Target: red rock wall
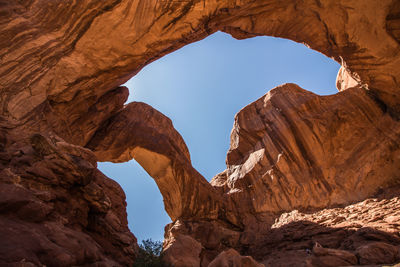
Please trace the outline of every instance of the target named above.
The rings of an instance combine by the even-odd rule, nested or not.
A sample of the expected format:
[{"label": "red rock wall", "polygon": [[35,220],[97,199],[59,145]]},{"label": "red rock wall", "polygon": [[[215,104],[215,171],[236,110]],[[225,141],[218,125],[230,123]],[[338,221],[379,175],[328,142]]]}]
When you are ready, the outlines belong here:
[{"label": "red rock wall", "polygon": [[[244,0],[167,1],[151,0],[63,1],[28,0],[24,1],[0,1],[0,132],[1,223],[5,238],[1,239],[0,260],[8,265],[23,260],[39,265],[64,266],[92,264],[127,265],[133,262],[137,242],[127,227],[124,197],[120,188],[96,169],[96,160],[120,162],[135,158],[155,179],[164,197],[167,211],[175,223],[167,227],[165,249],[168,260],[177,266],[206,266],[224,249],[230,248],[262,258],[248,248],[258,234],[269,229],[276,217],[284,211],[318,209],[361,200],[398,182],[399,176],[399,129],[400,107],[399,80],[400,74],[399,3],[393,0],[336,1],[332,0],[282,1]],[[227,170],[215,177],[211,186],[191,165],[186,146],[167,118],[147,105],[136,103],[123,107],[128,95],[127,89],[120,86],[148,63],[187,44],[201,39],[219,30],[229,33],[238,38],[266,35],[287,38],[303,43],[342,63],[343,69],[338,80],[338,87],[345,90],[336,96],[320,97],[292,85],[276,88],[263,98],[243,109],[237,116],[227,160]],[[247,261],[231,251],[218,258],[217,263],[229,260]],[[315,248],[314,256],[337,254]],[[351,256],[341,253],[352,263]]]}]

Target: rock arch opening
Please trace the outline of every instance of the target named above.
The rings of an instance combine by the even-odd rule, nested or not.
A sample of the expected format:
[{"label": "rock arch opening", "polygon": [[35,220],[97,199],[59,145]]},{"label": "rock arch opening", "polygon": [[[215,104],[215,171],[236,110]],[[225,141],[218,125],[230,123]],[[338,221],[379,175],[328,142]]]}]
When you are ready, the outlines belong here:
[{"label": "rock arch opening", "polygon": [[[289,40],[270,37],[256,37],[244,40],[237,40],[222,32],[218,32],[197,43],[191,44],[148,65],[125,85],[130,89],[130,96],[127,102],[136,101],[145,102],[169,117],[177,130],[183,137],[189,149],[193,167],[209,180],[226,168],[225,162],[226,154],[229,148],[229,138],[235,114],[244,107],[265,94],[271,89],[286,82],[293,82],[318,94],[325,95],[336,93],[335,79],[340,65],[327,57],[300,44]],[[162,240],[163,229],[170,219],[166,214],[156,184],[143,171],[139,165],[132,163],[119,164],[112,166],[106,163],[99,163],[99,168],[122,185],[127,195],[128,206],[127,210],[131,229],[140,240],[149,237]]]},{"label": "rock arch opening", "polygon": [[[251,0],[160,1],[156,0],[58,1],[33,0],[29,1],[2,1],[0,5],[0,74],[1,142],[0,167],[2,212],[0,218],[2,235],[0,257],[7,265],[20,264],[53,266],[102,265],[130,265],[134,261],[137,243],[127,226],[123,192],[118,184],[105,177],[96,167],[96,159],[116,162],[135,157],[155,179],[166,200],[166,209],[175,223],[167,227],[166,259],[174,266],[206,266],[217,257],[216,266],[227,257],[236,261],[249,261],[233,250],[264,260],[266,255],[257,254],[268,244],[275,248],[278,241],[269,239],[272,220],[282,212],[295,209],[310,211],[363,200],[382,189],[384,194],[399,181],[400,151],[400,96],[399,91],[400,63],[398,35],[399,8],[397,0],[336,1],[331,0],[277,1]],[[222,31],[240,39],[265,35],[285,38],[309,45],[313,49],[343,63],[340,88],[347,88],[346,77],[353,77],[362,86],[333,96],[319,97],[291,84],[280,86],[244,109],[235,121],[233,141],[228,153],[228,168],[209,183],[191,166],[186,147],[168,119],[147,105],[131,104],[123,108],[128,94],[127,89],[121,86],[147,64],[190,43],[197,41],[217,31]],[[353,236],[345,236],[354,247],[345,247],[347,263],[377,263],[363,256],[369,253],[368,246],[387,249],[397,258],[399,249],[387,244],[391,242],[398,247],[398,229],[392,233],[378,233],[383,244],[354,244]],[[323,266],[323,254],[338,255],[337,250],[322,250],[319,245],[312,256],[316,263]],[[377,228],[399,219],[376,217],[372,224],[362,223]],[[393,210],[398,209],[398,198],[390,202]],[[127,135],[119,139],[112,138],[116,131]],[[293,247],[281,258],[293,257]],[[360,231],[356,238],[368,236],[369,232]],[[244,120],[252,115],[259,123]],[[147,168],[156,161],[156,168]],[[338,243],[329,245],[338,250]],[[302,258],[306,265],[310,258]]]}]

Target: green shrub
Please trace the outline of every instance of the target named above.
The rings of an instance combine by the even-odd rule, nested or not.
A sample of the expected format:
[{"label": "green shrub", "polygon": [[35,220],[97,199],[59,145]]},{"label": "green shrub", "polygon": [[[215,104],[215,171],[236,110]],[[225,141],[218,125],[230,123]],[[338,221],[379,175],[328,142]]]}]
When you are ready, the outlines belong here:
[{"label": "green shrub", "polygon": [[139,245],[139,254],[133,266],[134,267],[167,267],[167,265],[163,263],[162,258],[162,242],[160,241],[154,241],[150,239],[146,239],[148,240],[143,240],[141,245]]}]

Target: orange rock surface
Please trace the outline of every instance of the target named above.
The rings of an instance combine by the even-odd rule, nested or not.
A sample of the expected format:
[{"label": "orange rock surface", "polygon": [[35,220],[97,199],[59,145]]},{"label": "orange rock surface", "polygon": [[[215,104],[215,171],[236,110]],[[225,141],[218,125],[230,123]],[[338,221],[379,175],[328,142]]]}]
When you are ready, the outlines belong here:
[{"label": "orange rock surface", "polygon": [[[148,0],[62,1],[29,0],[25,1],[1,1],[0,6],[0,208],[0,262],[8,266],[89,266],[129,266],[135,261],[136,240],[127,227],[124,195],[120,187],[97,170],[96,161],[122,162],[135,158],[155,180],[164,198],[165,208],[174,222],[166,227],[164,250],[166,260],[176,266],[208,266],[236,264],[258,266],[255,260],[271,266],[315,266],[394,263],[398,260],[398,191],[387,193],[398,185],[400,174],[400,3],[395,0],[371,0],[355,1],[333,0],[277,1],[253,0],[206,0],[200,1]],[[188,149],[168,118],[144,103],[124,104],[128,96],[127,88],[119,87],[147,64],[189,43],[199,40],[217,31],[224,31],[239,39],[265,35],[287,38],[305,44],[343,64],[337,78],[338,95],[318,96],[292,84],[279,86],[243,109],[236,116],[227,158],[227,169],[208,183],[191,165]],[[377,201],[365,200],[378,195]]]}]

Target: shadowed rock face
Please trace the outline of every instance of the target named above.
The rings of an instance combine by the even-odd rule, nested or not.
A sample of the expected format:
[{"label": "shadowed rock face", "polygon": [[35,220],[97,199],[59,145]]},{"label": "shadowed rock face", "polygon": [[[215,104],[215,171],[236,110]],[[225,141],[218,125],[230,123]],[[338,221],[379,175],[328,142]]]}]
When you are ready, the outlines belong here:
[{"label": "shadowed rock face", "polygon": [[119,185],[105,176],[97,168],[96,158],[90,150],[67,143],[55,136],[44,136],[40,134],[26,134],[9,121],[1,120],[2,147],[0,154],[0,213],[1,237],[0,262],[6,266],[22,266],[21,260],[28,266],[74,266],[88,264],[108,266],[128,265],[137,249],[136,238],[131,234],[127,226],[125,195]]},{"label": "shadowed rock face", "polygon": [[[297,209],[303,213],[340,205],[345,206],[360,201],[399,182],[400,55],[399,27],[400,9],[398,1],[390,0],[339,1],[329,0],[284,1],[240,0],[171,1],[151,0],[62,1],[28,0],[24,1],[0,1],[0,192],[0,221],[3,237],[0,241],[0,261],[9,265],[23,261],[38,265],[63,266],[94,264],[111,266],[132,264],[135,256],[136,240],[127,227],[124,195],[121,189],[96,169],[96,160],[120,162],[135,158],[156,181],[163,195],[166,209],[173,221],[166,229],[165,251],[167,260],[177,266],[205,266],[233,262],[257,266],[253,259],[238,255],[232,248],[267,264],[286,264],[281,259],[296,255],[304,258],[304,264],[322,266],[332,262],[354,264],[383,263],[382,251],[388,251],[386,264],[397,260],[398,241],[393,234],[386,238],[375,238],[376,243],[358,242],[357,235],[347,241],[355,245],[338,246],[328,242],[313,248],[313,237],[303,235],[309,242],[298,246],[297,250],[310,249],[311,257],[296,252],[297,239],[285,240],[285,226],[280,225],[276,239],[265,240],[258,237],[271,234],[270,229],[280,214]],[[320,97],[290,83],[271,90],[267,95],[246,107],[237,114],[227,157],[227,170],[215,177],[210,184],[191,166],[188,149],[168,118],[144,103],[132,103],[124,106],[128,93],[127,89],[119,86],[138,72],[142,67],[158,58],[187,44],[201,39],[219,30],[238,38],[266,35],[286,38],[303,43],[342,63],[337,82],[339,95]],[[383,232],[399,224],[387,222],[386,217],[375,216],[373,220],[381,223]],[[276,258],[269,253],[283,241],[287,242]],[[296,224],[296,232],[306,232],[310,229],[304,224]],[[337,237],[338,232],[326,230],[327,239]],[[340,221],[334,221],[328,227],[340,227]],[[391,222],[396,222],[400,214],[394,213]],[[307,218],[320,226],[324,223]],[[375,209],[385,208],[385,202]]]}]

